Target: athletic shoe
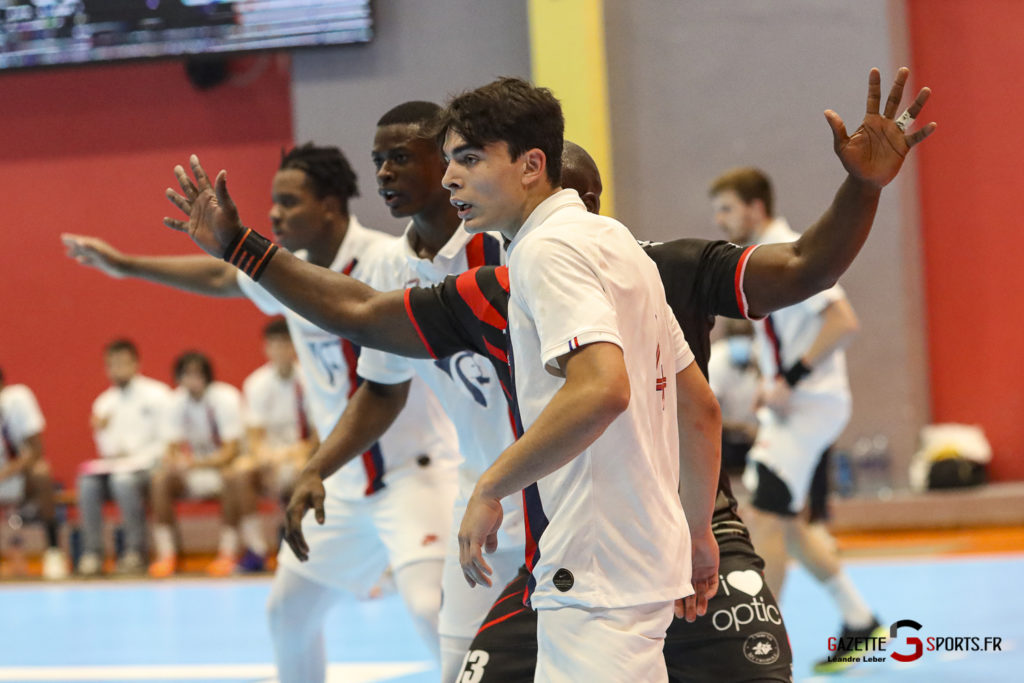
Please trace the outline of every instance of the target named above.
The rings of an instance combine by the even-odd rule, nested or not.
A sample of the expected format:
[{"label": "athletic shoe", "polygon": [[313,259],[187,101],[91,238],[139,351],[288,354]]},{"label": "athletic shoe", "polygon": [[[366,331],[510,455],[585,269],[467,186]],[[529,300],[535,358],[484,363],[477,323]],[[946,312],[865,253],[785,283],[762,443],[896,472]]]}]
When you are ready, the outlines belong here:
[{"label": "athletic shoe", "polygon": [[176,571],[176,558],[171,557],[160,559],[150,564],[148,570],[149,575],[153,578],[166,578],[172,576]]},{"label": "athletic shoe", "polygon": [[265,558],[258,554],[247,548],[241,559],[239,559],[236,565],[237,571],[244,573],[255,573],[265,571]]},{"label": "athletic shoe", "polygon": [[866,655],[878,649],[880,643],[879,639],[888,635],[888,630],[878,622],[877,618],[872,618],[871,624],[864,628],[854,629],[845,624],[839,637],[839,647],[826,658],[815,663],[813,670],[817,674],[825,674],[838,673],[844,671],[860,661]]},{"label": "athletic shoe", "polygon": [[68,561],[63,551],[56,547],[52,547],[44,551],[42,562],[42,575],[44,579],[51,580],[59,580],[67,578],[69,573],[68,566]]},{"label": "athletic shoe", "polygon": [[234,558],[226,556],[218,556],[206,569],[207,574],[214,577],[223,577],[232,575],[235,572],[236,562]]},{"label": "athletic shoe", "polygon": [[119,574],[129,575],[142,574],[146,572],[146,565],[142,555],[136,551],[126,551],[117,562],[116,572]]},{"label": "athletic shoe", "polygon": [[98,576],[102,573],[103,565],[103,559],[98,553],[85,553],[80,558],[78,564],[78,573],[83,576],[90,577]]}]

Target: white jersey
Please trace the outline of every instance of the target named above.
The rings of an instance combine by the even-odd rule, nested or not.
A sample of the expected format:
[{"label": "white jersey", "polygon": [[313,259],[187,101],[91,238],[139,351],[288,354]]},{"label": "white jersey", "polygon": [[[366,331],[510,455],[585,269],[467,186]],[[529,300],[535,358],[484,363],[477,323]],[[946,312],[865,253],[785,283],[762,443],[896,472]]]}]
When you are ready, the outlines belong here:
[{"label": "white jersey", "polygon": [[26,440],[42,432],[45,427],[45,421],[33,392],[26,385],[18,384],[4,387],[0,392],[0,464],[17,457],[20,449]]},{"label": "white jersey", "polygon": [[535,586],[531,604],[538,609],[569,605],[591,607],[623,607],[671,600],[690,594],[690,536],[678,494],[679,476],[676,374],[693,362],[693,356],[667,303],[657,268],[623,224],[588,213],[575,190],[561,190],[536,207],[509,247],[511,361],[522,425],[528,430],[564,383],[555,359],[589,343],[609,342],[621,347],[630,382],[629,406],[592,445],[567,464],[524,490],[528,539],[528,561]]},{"label": "white jersey", "polygon": [[[382,383],[393,384],[405,381],[416,375],[422,378],[436,395],[455,426],[462,460],[459,467],[458,507],[465,507],[479,477],[514,440],[514,430],[500,381],[489,360],[472,352],[464,351],[443,359],[410,359],[371,349],[364,349],[357,366],[360,376]],[[432,260],[421,259],[413,250],[409,238],[411,223],[405,234],[389,243],[366,275],[366,283],[381,291],[436,285],[447,276],[483,265],[500,265],[505,262],[501,238],[491,234],[470,235],[461,226]],[[506,549],[524,544],[521,495],[517,494],[503,500],[504,520],[499,535],[499,548]]]},{"label": "white jersey", "polygon": [[720,339],[711,345],[708,366],[708,382],[720,405],[723,421],[746,424],[756,427],[757,420],[754,408],[761,377],[756,367],[756,355],[739,365],[733,359],[731,349],[732,344],[751,346],[753,341],[749,336]]},{"label": "white jersey", "polygon": [[[754,321],[754,326],[759,345],[759,362],[763,381],[770,381],[796,363],[810,347],[820,331],[822,324],[821,313],[831,304],[845,298],[845,294],[838,284],[797,304],[779,310],[760,320]],[[794,392],[804,395],[826,395],[850,398],[850,392],[844,351],[838,350],[817,362],[811,373],[796,385]],[[759,237],[758,244],[791,242],[799,239],[799,234],[792,230],[783,218],[776,218]]]},{"label": "white jersey", "polygon": [[[373,447],[359,458],[347,464],[325,480],[324,485],[332,495],[351,500],[375,493],[387,484],[388,479],[414,471],[417,459],[424,454],[454,454],[455,432],[436,400],[422,383],[414,382],[405,407],[392,426]],[[244,294],[266,314],[284,316],[296,351],[316,429],[322,441],[328,436],[343,413],[350,397],[359,386],[356,368],[360,347],[320,328],[286,307],[269,293],[239,271],[238,282]],[[395,239],[389,235],[363,227],[354,216],[350,216],[347,232],[330,269],[364,281],[364,271],[382,242]],[[295,256],[306,259],[306,252],[298,252]]]},{"label": "white jersey", "polygon": [[164,428],[167,423],[172,391],[165,383],[137,374],[123,387],[111,386],[100,394],[92,404],[92,414],[94,418],[103,422],[104,426],[94,431],[94,435],[97,451],[101,458],[130,458],[137,460],[140,468],[148,468],[156,464],[166,451],[167,435]]},{"label": "white jersey", "polygon": [[241,439],[244,433],[241,394],[234,386],[216,381],[209,384],[200,400],[194,400],[184,387],[177,387],[172,397],[169,411],[167,434],[170,442],[185,445],[198,463],[207,460],[226,443]]},{"label": "white jersey", "polygon": [[287,447],[310,438],[312,426],[309,407],[300,373],[294,370],[288,377],[282,377],[272,364],[267,363],[249,375],[243,383],[243,394],[245,401],[246,427],[264,430],[264,443],[271,448]]}]

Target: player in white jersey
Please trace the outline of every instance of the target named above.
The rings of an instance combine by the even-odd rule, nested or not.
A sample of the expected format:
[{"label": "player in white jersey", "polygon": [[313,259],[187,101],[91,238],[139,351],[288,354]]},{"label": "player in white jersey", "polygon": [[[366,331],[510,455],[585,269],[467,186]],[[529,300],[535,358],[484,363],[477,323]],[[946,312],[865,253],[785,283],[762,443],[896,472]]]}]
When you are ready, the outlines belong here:
[{"label": "player in white jersey", "polygon": [[201,352],[189,351],[179,356],[174,362],[174,375],[178,385],[171,398],[166,418],[167,453],[152,477],[152,496],[155,521],[154,534],[156,557],[149,569],[150,576],[163,579],[176,571],[177,557],[175,501],[183,497],[220,500],[222,509],[222,524],[218,556],[208,569],[211,574],[223,574],[222,566],[233,566],[238,552],[239,509],[232,490],[225,486],[225,479],[234,461],[240,453],[244,429],[240,392],[233,386],[215,380],[211,361]]},{"label": "player in white jersey", "polygon": [[53,482],[48,465],[43,458],[42,434],[45,428],[45,421],[34,394],[25,384],[6,385],[2,369],[0,369],[0,505],[35,504],[38,508],[38,514],[46,529],[47,545],[43,558],[43,577],[49,579],[64,579],[68,573],[68,561],[59,545]]},{"label": "player in white jersey", "polygon": [[[373,149],[379,192],[395,217],[412,218],[404,234],[385,243],[366,272],[364,281],[378,290],[402,289],[413,284],[427,286],[472,267],[504,263],[504,252],[498,235],[471,235],[464,230],[439,181],[445,167],[436,143],[429,135],[429,127],[441,108],[430,102],[412,101],[394,107],[379,119]],[[515,439],[502,383],[488,360],[467,351],[448,358],[412,360],[365,348],[358,362],[359,376],[393,388],[389,395],[360,388],[336,429],[352,441],[377,437],[373,425],[385,426],[375,417],[395,414],[403,388],[416,375],[428,384],[456,426],[462,460],[459,469],[459,493],[452,521],[458,523],[475,482],[496,456]],[[443,682],[454,682],[471,641],[501,588],[514,577],[523,559],[522,499],[515,494],[503,501],[505,519],[501,532],[501,551],[492,560],[497,575],[491,590],[471,590],[462,578],[454,530],[449,539],[443,582],[444,599],[439,624]],[[303,474],[290,507],[289,519],[300,519],[323,491],[319,471],[325,462],[342,463],[357,453],[351,450],[321,451]],[[287,538],[302,551],[301,528],[292,521]]]},{"label": "player in white jersey", "polygon": [[[850,418],[851,398],[843,349],[858,331],[858,320],[841,287],[836,285],[792,306],[783,308],[755,322],[762,382],[757,413],[758,435],[750,453],[743,480],[751,490],[751,509],[744,514],[754,542],[765,561],[765,579],[776,595],[781,595],[788,555],[798,559],[827,590],[843,615],[843,638],[878,635],[882,630],[873,612],[842,569],[836,548],[819,525],[809,525],[802,513],[820,457],[839,436]],[[716,222],[732,241],[742,244],[793,242],[800,237],[781,217],[775,216],[773,191],[769,177],[757,168],[737,168],[721,175],[711,185],[710,194]],[[844,667],[844,662],[823,661],[814,668],[823,674]]]},{"label": "player in white jersey", "polygon": [[[459,533],[462,566],[468,582],[489,584],[490,569],[480,552],[496,548],[502,497],[523,489],[527,530],[527,561],[532,573],[527,596],[538,613],[538,657],[536,681],[666,681],[667,673],[662,648],[675,603],[680,611],[685,596],[705,601],[717,588],[718,552],[710,526],[719,465],[720,419],[718,407],[669,308],[657,269],[623,225],[589,213],[575,190],[560,190],[563,120],[559,103],[548,91],[507,77],[454,98],[445,110],[441,125],[448,166],[443,181],[469,232],[496,229],[509,239],[511,364],[523,434],[481,477],[470,499]],[[680,434],[687,442],[686,459],[680,460]],[[697,557],[691,570],[691,536]]]},{"label": "player in white jersey", "polygon": [[723,423],[723,445],[722,452],[723,468],[732,476],[741,474],[757,431],[755,404],[760,383],[760,376],[757,366],[757,355],[754,351],[752,324],[746,320],[735,320],[726,318],[722,320],[725,336],[711,345],[708,366],[708,378],[709,384],[721,407]]},{"label": "player in white jersey", "polygon": [[[344,591],[364,596],[371,591],[387,566],[391,565],[398,589],[427,645],[438,653],[437,620],[441,602],[441,577],[455,485],[455,440],[453,428],[426,387],[414,381],[407,407],[380,441],[361,444],[362,456],[336,472],[325,473],[327,524],[320,524],[309,514],[303,522],[305,533],[315,551],[308,562],[299,562],[286,547],[280,552],[268,608],[279,674],[283,682],[324,680],[326,664],[323,634],[325,616]],[[264,313],[285,315],[295,345],[317,431],[321,437],[330,433],[358,385],[355,367],[359,347],[320,329],[288,309],[227,262],[207,257],[149,257],[124,255],[97,238],[64,235],[69,256],[116,277],[135,276],[190,291],[217,296],[248,296]],[[359,278],[376,245],[391,237],[363,227],[348,211],[348,200],[357,194],[355,175],[339,149],[308,144],[285,154],[273,182],[271,220],[273,231],[281,246],[309,262]]]},{"label": "player in white jersey", "polygon": [[105,368],[111,385],[99,395],[93,403],[91,420],[98,457],[80,464],[77,482],[78,507],[82,522],[83,553],[78,563],[78,571],[87,577],[102,572],[104,554],[102,504],[108,496],[117,501],[124,531],[124,550],[117,564],[118,573],[138,573],[146,570],[146,518],[145,501],[151,473],[167,451],[166,426],[172,391],[165,383],[140,375],[138,349],[129,339],[116,339],[108,344],[104,353]]}]

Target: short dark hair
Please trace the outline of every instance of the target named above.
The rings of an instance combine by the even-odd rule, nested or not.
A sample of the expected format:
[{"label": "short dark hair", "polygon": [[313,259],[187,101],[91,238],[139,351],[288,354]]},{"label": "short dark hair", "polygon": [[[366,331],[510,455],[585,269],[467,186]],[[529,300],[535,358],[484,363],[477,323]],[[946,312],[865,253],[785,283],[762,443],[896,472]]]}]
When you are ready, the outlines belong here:
[{"label": "short dark hair", "polygon": [[285,319],[281,317],[276,317],[268,322],[263,329],[263,338],[267,339],[271,337],[284,337],[290,339],[290,332]]},{"label": "short dark hair", "polygon": [[343,211],[348,212],[348,202],[351,198],[359,196],[356,175],[344,154],[336,147],[317,147],[311,141],[282,153],[279,170],[297,169],[305,173],[317,197],[321,199],[330,196],[336,197],[341,203]]},{"label": "short dark hair", "polygon": [[187,367],[191,365],[198,365],[208,385],[214,381],[214,376],[212,364],[208,357],[204,354],[195,350],[190,350],[183,353],[175,359],[173,367],[174,376],[176,381],[180,381],[181,377],[184,373]]},{"label": "short dark hair", "polygon": [[774,217],[774,202],[772,184],[767,175],[759,169],[752,167],[742,167],[729,170],[714,180],[710,186],[708,194],[712,197],[724,191],[734,191],[744,203],[749,204],[756,200],[762,200],[768,217]]},{"label": "short dark hair", "polygon": [[419,125],[430,130],[435,125],[438,117],[442,110],[438,104],[426,101],[408,101],[394,107],[381,116],[377,122],[377,126],[400,125],[406,124]]},{"label": "short dark hair", "polygon": [[511,159],[516,159],[530,149],[537,148],[545,153],[547,176],[552,185],[557,187],[560,183],[564,129],[564,119],[560,104],[549,89],[536,87],[522,79],[503,77],[477,89],[465,92],[453,98],[441,114],[438,122],[436,135],[440,144],[449,130],[456,132],[470,144],[481,147],[489,143],[506,142]]},{"label": "short dark hair", "polygon": [[117,338],[108,343],[104,349],[105,356],[111,354],[118,352],[127,352],[131,354],[133,358],[137,360],[139,356],[138,350],[135,344],[130,340],[126,338]]}]

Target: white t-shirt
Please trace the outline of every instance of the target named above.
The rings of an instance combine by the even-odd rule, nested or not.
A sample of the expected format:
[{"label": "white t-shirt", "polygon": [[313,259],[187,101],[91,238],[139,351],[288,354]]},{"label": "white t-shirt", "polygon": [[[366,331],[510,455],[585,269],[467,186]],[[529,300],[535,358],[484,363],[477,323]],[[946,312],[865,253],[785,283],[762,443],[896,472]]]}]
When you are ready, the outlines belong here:
[{"label": "white t-shirt", "polygon": [[106,421],[105,426],[95,431],[94,435],[97,451],[102,458],[130,458],[138,461],[139,468],[149,468],[156,464],[166,451],[167,435],[165,430],[172,393],[165,383],[137,374],[123,388],[112,386],[101,393],[94,401],[92,407],[92,417]]},{"label": "white t-shirt", "polygon": [[234,386],[216,381],[209,384],[200,400],[193,400],[186,388],[178,387],[173,394],[169,411],[167,433],[170,443],[185,444],[197,462],[207,460],[226,443],[243,438],[244,432],[241,394]]},{"label": "white t-shirt", "polygon": [[[354,500],[376,492],[392,478],[415,472],[417,458],[424,454],[447,460],[455,458],[455,437],[453,429],[436,399],[421,382],[413,382],[406,406],[393,424],[371,451],[350,462],[324,481],[328,492],[343,499]],[[325,331],[286,307],[263,288],[239,271],[238,282],[243,292],[264,314],[284,316],[295,348],[315,425],[321,441],[330,434],[358,385],[356,366],[360,347]],[[362,226],[354,216],[350,216],[347,233],[329,269],[347,274],[362,281],[368,264],[372,262],[379,245],[395,237]],[[297,252],[296,257],[307,259],[306,252]]]},{"label": "white t-shirt", "polygon": [[7,462],[11,458],[18,457],[19,450],[27,439],[41,433],[45,427],[45,421],[33,392],[25,384],[7,385],[0,392],[0,464]]},{"label": "white t-shirt", "polygon": [[[795,305],[776,311],[764,319],[754,321],[755,334],[758,340],[759,363],[763,381],[772,381],[780,372],[784,372],[797,362],[810,347],[820,331],[822,324],[822,312],[831,304],[845,298],[845,293],[838,284]],[[850,399],[850,392],[844,351],[838,350],[817,362],[811,373],[797,384],[793,391],[805,395],[829,395]],[[792,230],[783,218],[776,218],[756,241],[760,244],[790,242],[799,239],[799,234]],[[781,357],[781,368],[777,359]]]},{"label": "white t-shirt", "polygon": [[[524,490],[530,564],[531,538],[538,550],[531,559],[536,587],[531,601],[536,609],[570,605],[593,607],[622,607],[670,600],[690,594],[690,539],[678,492],[679,476],[676,374],[695,360],[667,303],[658,270],[627,229],[616,221],[588,213],[575,190],[563,190],[546,199],[534,210],[509,247],[510,294],[509,315],[513,369],[520,416],[527,431],[564,383],[555,360],[578,347],[597,342],[609,342],[621,347],[630,382],[630,405],[591,446],[566,465]],[[572,576],[572,587],[564,591],[555,584],[565,585],[566,569]]]},{"label": "white t-shirt", "polygon": [[723,421],[741,423],[756,427],[757,423],[754,407],[761,376],[756,368],[757,354],[753,352],[747,365],[737,365],[731,357],[730,343],[754,345],[751,337],[736,337],[737,341],[730,341],[734,338],[720,339],[711,345],[708,366],[708,382],[720,405]]},{"label": "white t-shirt", "polygon": [[[443,359],[410,359],[372,349],[364,349],[357,366],[360,376],[385,384],[401,383],[417,375],[430,387],[455,425],[461,456],[457,505],[464,507],[480,476],[513,441],[515,437],[506,399],[498,377],[489,360],[475,353],[464,351]],[[437,284],[449,275],[482,265],[501,265],[505,261],[501,238],[492,234],[470,235],[461,226],[432,260],[421,259],[413,250],[409,238],[411,223],[404,235],[393,240],[366,274],[366,282],[376,289],[384,291]],[[524,544],[521,495],[516,494],[503,500],[504,518],[498,541],[500,548],[507,549]]]},{"label": "white t-shirt", "polygon": [[282,377],[272,364],[267,363],[249,375],[243,383],[246,423],[248,427],[264,430],[264,442],[268,447],[275,448],[291,446],[310,437],[312,426],[309,403],[306,399],[302,380],[297,368],[287,377]]}]

